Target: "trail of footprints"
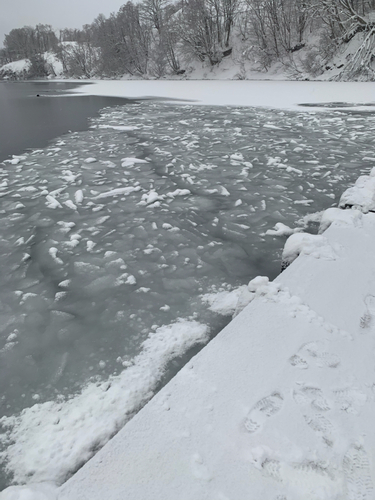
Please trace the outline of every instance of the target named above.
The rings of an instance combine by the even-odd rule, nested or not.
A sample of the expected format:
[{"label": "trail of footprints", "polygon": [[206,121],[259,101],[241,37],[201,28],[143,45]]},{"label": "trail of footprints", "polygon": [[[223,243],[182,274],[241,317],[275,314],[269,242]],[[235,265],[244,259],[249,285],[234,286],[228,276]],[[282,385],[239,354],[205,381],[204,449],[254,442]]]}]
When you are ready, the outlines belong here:
[{"label": "trail of footprints", "polygon": [[352,445],[344,456],[342,467],[343,465],[343,470],[346,477],[346,492],[348,500],[369,500],[374,498],[374,490],[371,477],[370,461],[366,452],[361,445]]},{"label": "trail of footprints", "polygon": [[256,403],[250,411],[248,415],[245,420],[245,427],[248,432],[252,433],[262,428],[264,422],[270,417],[274,415],[280,411],[282,407],[283,403],[283,396],[279,392],[275,392],[270,395],[263,398]]},{"label": "trail of footprints", "polygon": [[[316,433],[325,443],[329,448],[334,446],[335,427],[327,415],[333,407],[341,411],[357,415],[367,399],[366,395],[352,387],[339,388],[331,390],[328,399],[321,389],[312,385],[299,384],[292,390],[292,397],[308,427]],[[324,485],[330,482],[334,483],[338,481],[337,473],[332,472],[327,462],[321,463],[312,461],[299,463],[289,464],[277,460],[266,458],[261,465],[263,475],[270,477],[276,481],[285,485],[290,484],[298,484],[303,490],[304,484],[311,483]],[[369,458],[362,445],[352,444],[345,454],[342,463],[342,470],[345,480],[345,500],[371,500],[375,499]],[[308,369],[312,362],[318,366],[334,369],[340,365],[341,361],[337,355],[324,350],[324,343],[320,341],[305,343],[289,360],[289,364],[298,369]],[[252,433],[259,432],[272,417],[282,410],[284,403],[284,397],[278,390],[261,399],[252,407],[245,419],[244,425],[247,432]],[[367,311],[361,320],[361,328],[366,328],[371,324],[371,320],[375,313],[375,297],[366,298]],[[276,496],[277,500],[288,500],[283,494]]]},{"label": "trail of footprints", "polygon": [[341,362],[340,358],[336,354],[328,352],[324,349],[324,343],[320,341],[313,341],[302,345],[296,354],[292,355],[289,359],[289,363],[293,366],[300,369],[308,369],[312,361],[313,362],[320,367],[337,368]]},{"label": "trail of footprints", "polygon": [[374,326],[375,308],[375,296],[369,294],[365,297],[364,301],[365,307],[365,311],[361,318],[360,319],[360,325],[361,329],[366,330],[367,330],[373,326]]}]

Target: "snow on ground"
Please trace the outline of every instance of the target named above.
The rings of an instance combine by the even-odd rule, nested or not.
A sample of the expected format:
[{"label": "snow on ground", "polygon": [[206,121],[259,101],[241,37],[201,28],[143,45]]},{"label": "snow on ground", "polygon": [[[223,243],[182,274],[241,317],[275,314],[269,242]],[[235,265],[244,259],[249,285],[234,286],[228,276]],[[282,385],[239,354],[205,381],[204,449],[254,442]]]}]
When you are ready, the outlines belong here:
[{"label": "snow on ground", "polygon": [[[188,100],[199,104],[214,105],[247,106],[261,106],[279,109],[292,109],[317,110],[310,105],[325,103],[336,103],[336,107],[340,107],[340,103],[344,105],[346,109],[353,109],[357,103],[362,110],[371,109],[375,104],[375,90],[372,82],[341,82],[259,81],[213,81],[191,80],[187,81],[149,80],[134,81],[130,80],[110,81],[98,80],[89,85],[85,85],[76,89],[75,92],[93,95],[135,98],[159,97],[170,100]],[[302,103],[309,105],[301,107]],[[353,106],[348,107],[351,102]]]},{"label": "snow on ground", "polygon": [[334,261],[304,253],[272,283],[261,276],[251,281],[248,288],[251,298],[250,305],[195,357],[103,449],[60,489],[58,499],[71,500],[122,499],[124,495],[138,499],[227,499],[350,500],[373,500],[375,473],[374,469],[375,431],[373,420],[375,405],[375,377],[373,368],[375,320],[375,284],[369,277],[374,276],[375,213],[359,215],[357,210],[348,210],[344,221],[330,215],[331,224],[324,234],[328,244],[341,247],[341,254]]}]

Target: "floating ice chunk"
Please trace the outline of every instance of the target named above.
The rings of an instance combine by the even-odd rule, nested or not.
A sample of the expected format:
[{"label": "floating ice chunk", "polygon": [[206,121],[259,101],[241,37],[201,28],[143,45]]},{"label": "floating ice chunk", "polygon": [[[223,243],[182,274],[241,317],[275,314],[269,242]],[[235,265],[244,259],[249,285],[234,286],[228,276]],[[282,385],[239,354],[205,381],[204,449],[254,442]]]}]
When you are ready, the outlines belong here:
[{"label": "floating ice chunk", "polygon": [[267,162],[267,166],[274,166],[274,165],[278,166],[281,162],[281,158],[279,157],[269,157]]},{"label": "floating ice chunk", "polygon": [[172,192],[168,192],[167,195],[169,197],[173,198],[177,196],[186,196],[192,193],[191,192],[189,189],[176,189],[176,190]]},{"label": "floating ice chunk", "polygon": [[358,210],[354,209],[348,210],[344,210],[337,208],[330,208],[324,211],[320,222],[319,233],[323,233],[333,222],[335,225],[346,226],[362,227],[362,212]]},{"label": "floating ice chunk", "polygon": [[77,177],[79,177],[80,174],[72,174],[74,173],[70,170],[63,170],[61,177],[60,175],[59,177],[67,182],[71,182],[72,183],[76,181]]},{"label": "floating ice chunk", "polygon": [[235,206],[236,207],[242,205],[242,201],[243,200],[239,199],[237,201],[236,199]]},{"label": "floating ice chunk", "polygon": [[266,124],[262,127],[264,128],[274,130],[282,130],[282,128],[274,125],[272,124]]},{"label": "floating ice chunk", "polygon": [[166,312],[170,310],[170,306],[168,305],[163,305],[165,306],[161,306],[160,309],[162,311]]},{"label": "floating ice chunk", "polygon": [[96,245],[97,244],[90,240],[88,240],[86,244],[87,246],[87,251],[90,252],[93,250]]},{"label": "floating ice chunk", "polygon": [[8,163],[14,165],[16,165],[20,163],[20,161],[24,160],[28,157],[26,156],[20,156],[12,155],[12,159],[10,159],[4,160],[4,163]]},{"label": "floating ice chunk", "polygon": [[339,207],[345,208],[352,207],[366,213],[370,211],[375,211],[375,167],[373,167],[369,176],[360,176],[357,180],[354,186],[345,191],[340,198]]},{"label": "floating ice chunk", "polygon": [[142,200],[144,203],[148,205],[157,201],[160,200],[164,199],[164,195],[160,196],[159,197],[158,193],[153,189],[149,191],[149,192],[142,195]]},{"label": "floating ice chunk", "polygon": [[241,154],[243,153],[235,153],[231,155],[230,154],[230,159],[236,161],[243,161],[244,159],[243,155]]},{"label": "floating ice chunk", "polygon": [[301,254],[306,255],[310,255],[318,259],[335,260],[337,256],[336,253],[325,237],[320,235],[314,235],[307,233],[296,233],[289,237],[285,244],[282,255],[282,268],[286,267],[290,264]]},{"label": "floating ice chunk", "polygon": [[157,201],[153,203],[148,205],[148,207],[153,208],[159,208],[161,205],[160,201]]},{"label": "floating ice chunk", "polygon": [[74,195],[75,201],[77,204],[81,204],[84,198],[82,190],[77,190]]},{"label": "floating ice chunk", "polygon": [[223,186],[218,186],[217,188],[209,189],[208,189],[205,191],[209,194],[217,194],[225,196],[230,196],[230,194],[228,190]]},{"label": "floating ice chunk", "polygon": [[93,157],[88,157],[90,158],[86,158],[84,161],[84,163],[93,163],[97,161],[97,159]]},{"label": "floating ice chunk", "polygon": [[93,199],[99,199],[113,196],[122,195],[127,195],[131,193],[132,192],[136,192],[140,190],[141,189],[140,185],[135,187],[129,186],[130,187],[118,188],[108,191],[100,194]]},{"label": "floating ice chunk", "polygon": [[289,172],[294,172],[300,175],[304,174],[303,173],[303,171],[294,167],[288,166],[286,168],[286,172],[291,173]]},{"label": "floating ice chunk", "polygon": [[114,162],[107,160],[105,161],[101,161],[101,163],[102,163],[108,167],[112,168],[116,167],[116,164]]},{"label": "floating ice chunk", "polygon": [[315,201],[311,199],[304,199],[302,200],[294,200],[294,202],[293,203],[297,205],[304,205],[308,206]]},{"label": "floating ice chunk", "polygon": [[18,192],[33,192],[38,191],[36,190],[38,189],[33,186],[25,186],[18,189]]},{"label": "floating ice chunk", "polygon": [[99,128],[104,129],[111,129],[119,131],[130,131],[139,129],[139,127],[135,126],[116,125],[99,125]]},{"label": "floating ice chunk", "polygon": [[77,206],[70,200],[66,200],[65,202],[64,200],[64,204],[69,208],[76,211],[77,210]]},{"label": "floating ice chunk", "polygon": [[136,285],[136,279],[133,275],[129,275],[126,280],[125,283],[125,284],[132,285]]},{"label": "floating ice chunk", "polygon": [[215,312],[224,316],[231,316],[236,310],[239,298],[244,290],[247,290],[246,284],[231,291],[221,291],[223,292],[205,294],[201,296],[202,302],[209,304],[209,309],[214,312]]},{"label": "floating ice chunk", "polygon": [[63,299],[65,296],[66,298],[67,292],[58,292],[56,293],[55,294],[55,298],[54,296],[55,302],[59,302],[58,301]]},{"label": "floating ice chunk", "polygon": [[67,279],[68,280],[65,280],[59,283],[58,286],[62,288],[66,288],[70,286],[71,280]]},{"label": "floating ice chunk", "polygon": [[68,233],[76,224],[73,222],[58,221],[57,224],[62,227],[61,228],[60,231],[65,232],[63,233]]},{"label": "floating ice chunk", "polygon": [[46,206],[49,208],[55,209],[58,208],[62,208],[62,206],[54,197],[49,194],[49,195],[46,196]]},{"label": "floating ice chunk", "polygon": [[[286,225],[280,222],[275,224],[274,229],[270,229],[266,231],[265,235],[280,236],[288,236],[294,233],[297,230],[292,229]],[[298,232],[301,229],[297,229]]]},{"label": "floating ice chunk", "polygon": [[133,158],[135,157],[130,157],[128,158],[122,158],[121,161],[122,161],[121,166],[125,168],[131,167],[135,165],[136,164],[142,164],[149,163],[149,162],[143,159]]},{"label": "floating ice chunk", "polygon": [[74,261],[74,266],[75,272],[79,275],[85,276],[88,275],[95,275],[101,272],[101,268],[100,267],[90,263],[80,261],[76,261],[75,263]]},{"label": "floating ice chunk", "polygon": [[63,264],[63,261],[59,258],[57,256],[58,249],[56,247],[52,247],[49,249],[49,253],[51,256],[55,261],[57,263],[61,265]]},{"label": "floating ice chunk", "polygon": [[219,194],[225,196],[230,196],[230,194],[228,190],[223,186],[219,186],[218,188],[219,190]]}]

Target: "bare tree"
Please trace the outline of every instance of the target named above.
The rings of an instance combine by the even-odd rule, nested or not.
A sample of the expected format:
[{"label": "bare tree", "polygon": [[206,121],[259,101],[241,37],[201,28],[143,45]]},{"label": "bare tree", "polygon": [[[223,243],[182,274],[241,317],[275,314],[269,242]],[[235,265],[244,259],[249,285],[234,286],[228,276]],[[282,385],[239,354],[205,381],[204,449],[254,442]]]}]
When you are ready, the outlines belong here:
[{"label": "bare tree", "polygon": [[371,80],[375,79],[375,70],[373,63],[375,56],[375,17],[374,19],[375,4],[375,0],[321,0],[314,5],[315,15],[325,18],[330,27],[332,39],[342,43],[348,43],[358,34],[362,39],[360,45],[356,51],[345,65],[341,72],[333,79],[338,80]]}]

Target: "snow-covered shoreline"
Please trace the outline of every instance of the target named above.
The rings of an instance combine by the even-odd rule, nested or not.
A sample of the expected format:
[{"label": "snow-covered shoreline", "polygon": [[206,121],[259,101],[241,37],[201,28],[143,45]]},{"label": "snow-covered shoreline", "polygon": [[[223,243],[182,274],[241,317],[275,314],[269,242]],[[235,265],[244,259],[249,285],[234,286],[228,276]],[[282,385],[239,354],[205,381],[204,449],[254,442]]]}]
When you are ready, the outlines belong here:
[{"label": "snow-covered shoreline", "polygon": [[251,281],[246,292],[249,305],[214,339],[197,355],[93,458],[59,489],[48,484],[12,487],[0,494],[1,500],[27,499],[92,500],[104,498],[119,500],[126,497],[140,499],[247,498],[257,500],[261,498],[369,500],[373,498],[375,433],[372,423],[375,403],[375,378],[373,366],[375,315],[375,299],[373,246],[375,242],[375,214],[371,212],[375,198],[374,171],[343,194],[340,205],[347,208],[327,209],[322,220],[323,235],[314,237],[299,249],[300,256],[273,282],[260,277]]}]

